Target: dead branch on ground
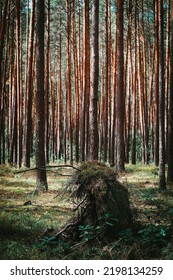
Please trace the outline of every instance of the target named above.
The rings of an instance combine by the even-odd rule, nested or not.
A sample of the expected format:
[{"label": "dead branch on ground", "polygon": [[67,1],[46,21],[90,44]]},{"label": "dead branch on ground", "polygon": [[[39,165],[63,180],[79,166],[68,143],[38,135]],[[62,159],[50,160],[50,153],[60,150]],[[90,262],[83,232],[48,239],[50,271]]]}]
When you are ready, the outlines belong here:
[{"label": "dead branch on ground", "polygon": [[48,170],[50,168],[70,168],[74,169],[78,171],[82,171],[80,169],[74,166],[70,165],[57,165],[51,166],[53,165],[49,165],[47,166],[43,166],[31,168],[26,169],[17,171],[14,171],[13,174],[18,174],[27,172],[41,169],[46,170],[44,169]]}]

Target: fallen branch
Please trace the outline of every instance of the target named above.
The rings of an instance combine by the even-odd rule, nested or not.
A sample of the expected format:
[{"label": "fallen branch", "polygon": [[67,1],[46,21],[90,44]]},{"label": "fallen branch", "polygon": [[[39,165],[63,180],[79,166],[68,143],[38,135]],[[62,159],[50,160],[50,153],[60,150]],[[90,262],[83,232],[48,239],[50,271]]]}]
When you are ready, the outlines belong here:
[{"label": "fallen branch", "polygon": [[53,238],[57,238],[58,237],[70,227],[76,226],[77,225],[79,221],[77,220],[76,222],[67,224],[62,230],[53,236],[51,237]]},{"label": "fallen branch", "polygon": [[82,201],[81,200],[79,204],[77,204],[77,206],[72,210],[75,211],[84,203],[84,202],[88,196],[89,195],[85,195],[85,196]]},{"label": "fallen branch", "polygon": [[38,169],[42,170],[43,168],[43,170],[47,169],[48,170],[50,168],[72,168],[78,171],[82,171],[80,169],[74,166],[70,165],[57,165],[53,166],[49,165],[50,166],[42,166],[38,167],[30,168],[24,170],[14,171],[13,174],[17,174],[24,173],[29,171],[40,170]]},{"label": "fallen branch", "polygon": [[[58,196],[62,196],[62,197],[68,192],[69,186],[67,186],[55,196],[54,199],[58,197]],[[69,197],[69,199],[73,196],[73,192]],[[72,176],[72,175],[71,174],[71,176]],[[73,186],[72,185],[72,187],[73,187]]]}]

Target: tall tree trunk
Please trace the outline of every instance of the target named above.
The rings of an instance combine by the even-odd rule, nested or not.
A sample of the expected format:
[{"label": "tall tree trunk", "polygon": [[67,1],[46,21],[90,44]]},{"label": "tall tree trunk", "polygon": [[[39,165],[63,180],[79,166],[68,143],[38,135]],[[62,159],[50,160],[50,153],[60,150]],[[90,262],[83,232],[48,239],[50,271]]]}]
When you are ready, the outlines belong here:
[{"label": "tall tree trunk", "polygon": [[105,38],[106,51],[105,62],[106,69],[105,70],[105,92],[104,109],[105,107],[104,114],[104,140],[103,155],[103,159],[105,163],[107,161],[108,151],[108,139],[109,141],[108,134],[108,102],[110,94],[110,48],[109,43],[110,45],[109,34],[110,25],[109,20],[109,0],[106,0],[105,17],[105,23],[106,27]]},{"label": "tall tree trunk", "polygon": [[171,43],[170,62],[170,87],[169,106],[169,111],[168,128],[168,169],[167,180],[171,182],[173,182],[173,5],[172,7],[171,26]]},{"label": "tall tree trunk", "polygon": [[57,158],[60,160],[62,156],[63,152],[63,147],[62,143],[63,137],[63,107],[62,82],[62,44],[61,25],[61,17],[59,20],[58,43],[58,68],[57,72],[58,72],[57,91],[57,100],[56,104],[57,114],[57,124],[56,128],[57,134]]},{"label": "tall tree trunk", "polygon": [[117,98],[117,104],[116,108],[117,114],[117,165],[117,170],[121,172],[125,169],[124,163],[125,159],[124,142],[124,121],[125,111],[124,90],[124,51],[123,46],[124,42],[123,33],[124,35],[123,28],[123,5],[124,1],[122,0],[118,0],[116,1],[117,7],[117,56],[117,80],[116,84]]},{"label": "tall tree trunk", "polygon": [[45,65],[45,74],[44,81],[45,99],[45,146],[46,162],[49,162],[49,110],[50,92],[50,0],[47,0],[46,19],[46,53],[45,58],[46,56]]},{"label": "tall tree trunk", "polygon": [[5,39],[6,29],[6,25],[7,21],[6,21],[8,5],[8,0],[6,0],[4,4],[3,15],[0,26],[0,164],[1,162],[1,153],[2,149],[1,147],[3,140],[3,121],[4,123],[3,109],[2,111],[4,101],[3,98],[3,79],[2,75],[3,71],[3,62],[2,64],[3,58],[3,50]]},{"label": "tall tree trunk", "polygon": [[34,35],[34,29],[35,9],[35,0],[32,1],[31,14],[30,23],[29,40],[28,55],[27,72],[26,91],[25,96],[26,94],[26,109],[25,107],[26,115],[26,121],[24,129],[24,134],[25,132],[24,139],[24,152],[23,150],[24,156],[24,166],[29,167],[30,167],[31,144],[32,126],[32,96],[33,98],[32,89],[33,91],[32,84],[33,62],[33,55]]},{"label": "tall tree trunk", "polygon": [[155,59],[155,104],[154,112],[155,114],[154,133],[154,161],[156,166],[160,165],[159,164],[159,118],[158,101],[159,83],[159,53],[158,48],[159,50],[158,41],[158,0],[154,0],[154,33],[155,31],[154,40]]},{"label": "tall tree trunk", "polygon": [[90,160],[98,160],[98,132],[97,113],[98,107],[97,109],[98,103],[98,89],[99,69],[99,0],[93,0],[92,3],[93,4],[92,9],[92,30],[91,57],[91,86],[90,107]]},{"label": "tall tree trunk", "polygon": [[16,76],[17,80],[17,162],[19,167],[21,167],[22,155],[22,94],[21,75],[21,52],[22,48],[21,43],[21,25],[20,6],[20,2],[16,0],[16,43],[17,45],[16,52],[17,78]]},{"label": "tall tree trunk", "polygon": [[131,73],[130,69],[131,67],[130,63],[131,47],[131,8],[130,4],[132,3],[129,3],[129,6],[125,7],[127,8],[128,30],[127,29],[126,45],[125,55],[124,72],[124,84],[125,100],[125,104],[127,104],[125,108],[125,160],[128,164],[129,162],[129,143],[130,131],[131,121],[130,123],[131,117],[131,96],[130,92],[131,84]]},{"label": "tall tree trunk", "polygon": [[[137,21],[138,19],[138,5],[136,1],[135,4],[135,25],[134,46],[135,50],[134,53],[134,57],[133,59],[132,54],[131,55],[132,74],[133,75],[132,90],[132,160],[132,164],[136,164],[136,148],[137,128],[137,97],[138,81],[138,77],[137,73],[138,68],[137,57],[137,43],[138,25]],[[133,66],[133,60],[134,58],[134,67]]]},{"label": "tall tree trunk", "polygon": [[37,0],[36,19],[37,19],[36,28],[37,43],[36,54],[36,87],[37,85],[36,92],[36,165],[38,169],[37,170],[37,188],[38,192],[42,187],[46,190],[48,190],[46,171],[44,168],[38,168],[45,166],[45,149],[44,145],[45,127],[45,112],[44,107],[45,109],[44,102],[44,0]]},{"label": "tall tree trunk", "polygon": [[[4,163],[5,155],[4,143],[5,131],[5,98],[4,94],[5,94],[4,88],[5,78],[5,74],[6,62],[3,63],[3,50],[5,43],[6,28],[7,23],[6,19],[8,11],[8,0],[6,0],[3,7],[3,17],[1,14],[0,31],[0,165],[2,161]],[[4,60],[6,60],[6,55],[4,55]],[[7,50],[6,48],[6,52],[7,54]]]},{"label": "tall tree trunk", "polygon": [[73,0],[72,3],[72,14],[73,38],[73,51],[74,69],[74,93],[75,91],[74,98],[74,107],[75,115],[74,119],[75,129],[75,159],[78,164],[79,160],[79,66],[77,52],[77,42],[76,27],[76,23],[75,4],[75,0]]},{"label": "tall tree trunk", "polygon": [[158,16],[159,22],[158,20],[159,32],[159,170],[160,168],[159,175],[159,186],[161,189],[165,189],[166,187],[165,174],[165,111],[164,82],[164,44],[163,27],[164,29],[163,22],[163,0],[159,0],[158,3],[159,3],[158,12]]},{"label": "tall tree trunk", "polygon": [[170,28],[171,8],[170,5],[171,1],[169,0],[168,0],[167,7],[167,14],[166,35],[166,43],[165,50],[166,48],[165,61],[165,152],[166,164],[168,161],[168,125],[169,119],[168,121],[169,115],[169,111],[168,113],[169,105],[169,87],[170,81],[169,77],[170,65]]},{"label": "tall tree trunk", "polygon": [[83,88],[81,101],[82,103],[81,109],[81,113],[80,140],[80,161],[84,161],[87,157],[88,151],[88,138],[89,118],[89,108],[90,88],[90,37],[89,16],[89,0],[86,0],[84,6],[84,19],[83,40]]},{"label": "tall tree trunk", "polygon": [[67,74],[66,72],[67,84],[66,88],[67,94],[67,120],[66,118],[68,131],[69,145],[69,157],[71,165],[73,162],[73,146],[72,119],[72,81],[71,77],[72,73],[71,68],[71,2],[70,0],[66,0],[66,7],[67,13],[66,24],[67,39],[66,43],[67,57]]},{"label": "tall tree trunk", "polygon": [[148,101],[147,88],[146,69],[146,43],[145,34],[144,15],[144,5],[143,0],[142,1],[142,29],[141,31],[143,40],[141,46],[139,41],[139,74],[140,94],[140,99],[139,97],[140,105],[140,117],[141,125],[142,143],[142,153],[143,163],[147,164],[148,162],[148,139],[149,135],[148,130]]}]

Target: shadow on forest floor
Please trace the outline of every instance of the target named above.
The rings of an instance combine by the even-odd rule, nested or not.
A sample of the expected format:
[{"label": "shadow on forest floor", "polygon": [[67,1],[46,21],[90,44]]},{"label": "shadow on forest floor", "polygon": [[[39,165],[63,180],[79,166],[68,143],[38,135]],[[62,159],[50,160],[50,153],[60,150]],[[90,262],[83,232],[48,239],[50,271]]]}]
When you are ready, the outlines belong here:
[{"label": "shadow on forest floor", "polygon": [[[48,232],[61,228],[69,219],[73,215],[71,210],[72,206],[69,200],[69,193],[63,193],[64,188],[67,178],[60,176],[55,173],[48,173],[49,191],[35,196],[35,176],[34,172],[25,173],[20,176],[14,176],[12,169],[6,166],[2,166],[0,172],[0,258],[3,259],[173,259],[172,245],[173,239],[173,188],[169,184],[165,192],[158,190],[158,171],[156,167],[139,165],[135,166],[127,165],[125,174],[121,175],[118,179],[129,190],[131,206],[135,214],[135,227],[120,232],[116,240],[102,244],[98,242],[79,242],[77,249],[70,247],[68,243],[59,241],[49,242],[49,236]],[[24,203],[29,200],[33,203],[24,207]]]}]

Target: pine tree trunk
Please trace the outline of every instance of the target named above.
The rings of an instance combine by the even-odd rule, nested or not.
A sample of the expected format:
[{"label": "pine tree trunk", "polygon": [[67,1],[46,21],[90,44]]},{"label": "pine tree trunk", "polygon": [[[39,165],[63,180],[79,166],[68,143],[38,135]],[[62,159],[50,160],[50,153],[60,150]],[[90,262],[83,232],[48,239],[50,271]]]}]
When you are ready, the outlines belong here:
[{"label": "pine tree trunk", "polygon": [[90,42],[89,44],[90,38],[89,17],[89,0],[86,0],[84,6],[84,18],[83,39],[83,87],[81,101],[81,115],[80,136],[80,161],[84,161],[87,158],[88,154],[88,139],[89,119],[89,108],[90,88]]},{"label": "pine tree trunk", "polygon": [[75,91],[74,98],[74,107],[75,115],[74,119],[75,129],[75,135],[74,139],[75,149],[75,159],[78,164],[79,160],[79,66],[77,54],[77,41],[76,26],[76,22],[75,5],[75,1],[73,0],[72,3],[72,20],[73,46],[73,52],[74,70],[74,93]]},{"label": "pine tree trunk", "polygon": [[163,0],[159,0],[158,3],[159,3],[159,7],[158,12],[159,10],[158,16],[159,22],[158,27],[159,25],[159,171],[159,186],[161,189],[165,189],[166,187],[165,174],[165,107],[164,86],[164,49],[163,22]]},{"label": "pine tree trunk", "polygon": [[56,106],[57,114],[56,122],[57,120],[56,131],[56,143],[57,149],[56,147],[57,153],[57,158],[60,160],[63,154],[63,148],[62,144],[63,136],[63,111],[62,84],[62,45],[61,26],[61,19],[60,17],[59,22],[58,43],[59,47],[58,48],[58,71],[57,69],[58,74],[57,91],[57,99]]},{"label": "pine tree trunk", "polygon": [[91,57],[91,85],[90,106],[90,139],[89,137],[90,143],[90,160],[98,160],[98,128],[97,117],[98,111],[97,113],[98,107],[97,109],[98,103],[98,87],[99,67],[99,0],[93,0],[92,3],[93,3],[92,10],[92,30]]},{"label": "pine tree trunk", "polygon": [[4,108],[3,103],[4,102],[3,97],[3,79],[2,75],[3,71],[3,62],[2,64],[3,58],[3,50],[5,39],[5,34],[7,21],[6,20],[8,5],[8,0],[6,0],[4,4],[3,15],[0,27],[0,163],[1,165],[2,156],[3,138],[3,133],[4,129],[3,125],[4,121],[4,117],[2,108]]},{"label": "pine tree trunk", "polygon": [[44,81],[45,99],[45,149],[46,161],[48,164],[49,160],[49,119],[49,111],[50,89],[50,0],[47,0],[46,19],[46,51],[45,58],[46,56],[45,63],[45,74]]},{"label": "pine tree trunk", "polygon": [[168,128],[168,170],[167,179],[169,182],[173,182],[173,7],[172,5],[172,9],[171,26],[171,43],[170,62],[170,87],[169,106],[169,111]]},{"label": "pine tree trunk", "polygon": [[168,160],[168,125],[169,119],[168,121],[169,115],[169,89],[170,81],[169,77],[170,65],[170,55],[171,33],[170,29],[171,13],[171,2],[172,1],[168,0],[167,7],[167,15],[166,34],[166,48],[165,46],[166,51],[165,66],[165,136],[166,134],[165,141],[165,160],[167,164]]},{"label": "pine tree trunk", "polygon": [[73,162],[73,138],[72,129],[73,131],[72,124],[72,82],[71,78],[72,74],[71,67],[71,2],[70,0],[66,0],[66,8],[67,12],[66,23],[67,40],[66,42],[67,58],[66,56],[67,64],[67,74],[66,72],[67,85],[66,89],[67,93],[67,120],[66,118],[67,124],[68,135],[69,145],[69,158],[71,165]]},{"label": "pine tree trunk", "polygon": [[122,0],[117,0],[116,5],[117,3],[117,80],[116,84],[117,98],[117,104],[116,108],[117,114],[117,165],[117,170],[121,172],[125,169],[124,163],[125,159],[124,142],[124,120],[125,116],[124,85],[124,50],[123,46],[124,42],[123,34],[123,5],[124,1]]},{"label": "pine tree trunk", "polygon": [[24,129],[24,134],[25,132],[24,139],[24,143],[23,156],[24,166],[29,167],[30,167],[31,146],[32,124],[32,99],[33,95],[32,93],[33,89],[32,85],[33,61],[33,56],[34,36],[34,30],[35,10],[35,0],[33,0],[32,3],[31,11],[30,26],[29,41],[28,54],[27,73],[26,90],[26,94],[25,92],[26,98],[26,106],[25,110],[26,114],[26,123]]},{"label": "pine tree trunk", "polygon": [[155,17],[154,18],[154,29],[155,33],[154,38],[155,58],[155,104],[154,113],[155,117],[154,130],[154,161],[156,166],[160,165],[159,164],[159,118],[158,101],[159,83],[159,64],[158,59],[159,61],[158,47],[159,49],[158,42],[158,1],[154,1],[155,3],[154,12]]},{"label": "pine tree trunk", "polygon": [[16,64],[17,68],[16,69],[17,73],[16,80],[17,78],[17,83],[16,87],[17,91],[17,163],[19,167],[21,167],[22,157],[22,94],[21,75],[21,48],[21,25],[20,6],[20,2],[16,0],[16,46],[17,44],[16,51]]},{"label": "pine tree trunk", "polygon": [[37,170],[37,189],[38,191],[43,188],[46,190],[48,190],[46,171],[44,168],[39,168],[45,166],[45,149],[44,145],[45,127],[44,93],[44,0],[38,0],[37,3],[36,17],[37,21],[36,30],[37,41],[36,56],[36,87],[37,85],[36,92],[36,165],[38,169]]}]

